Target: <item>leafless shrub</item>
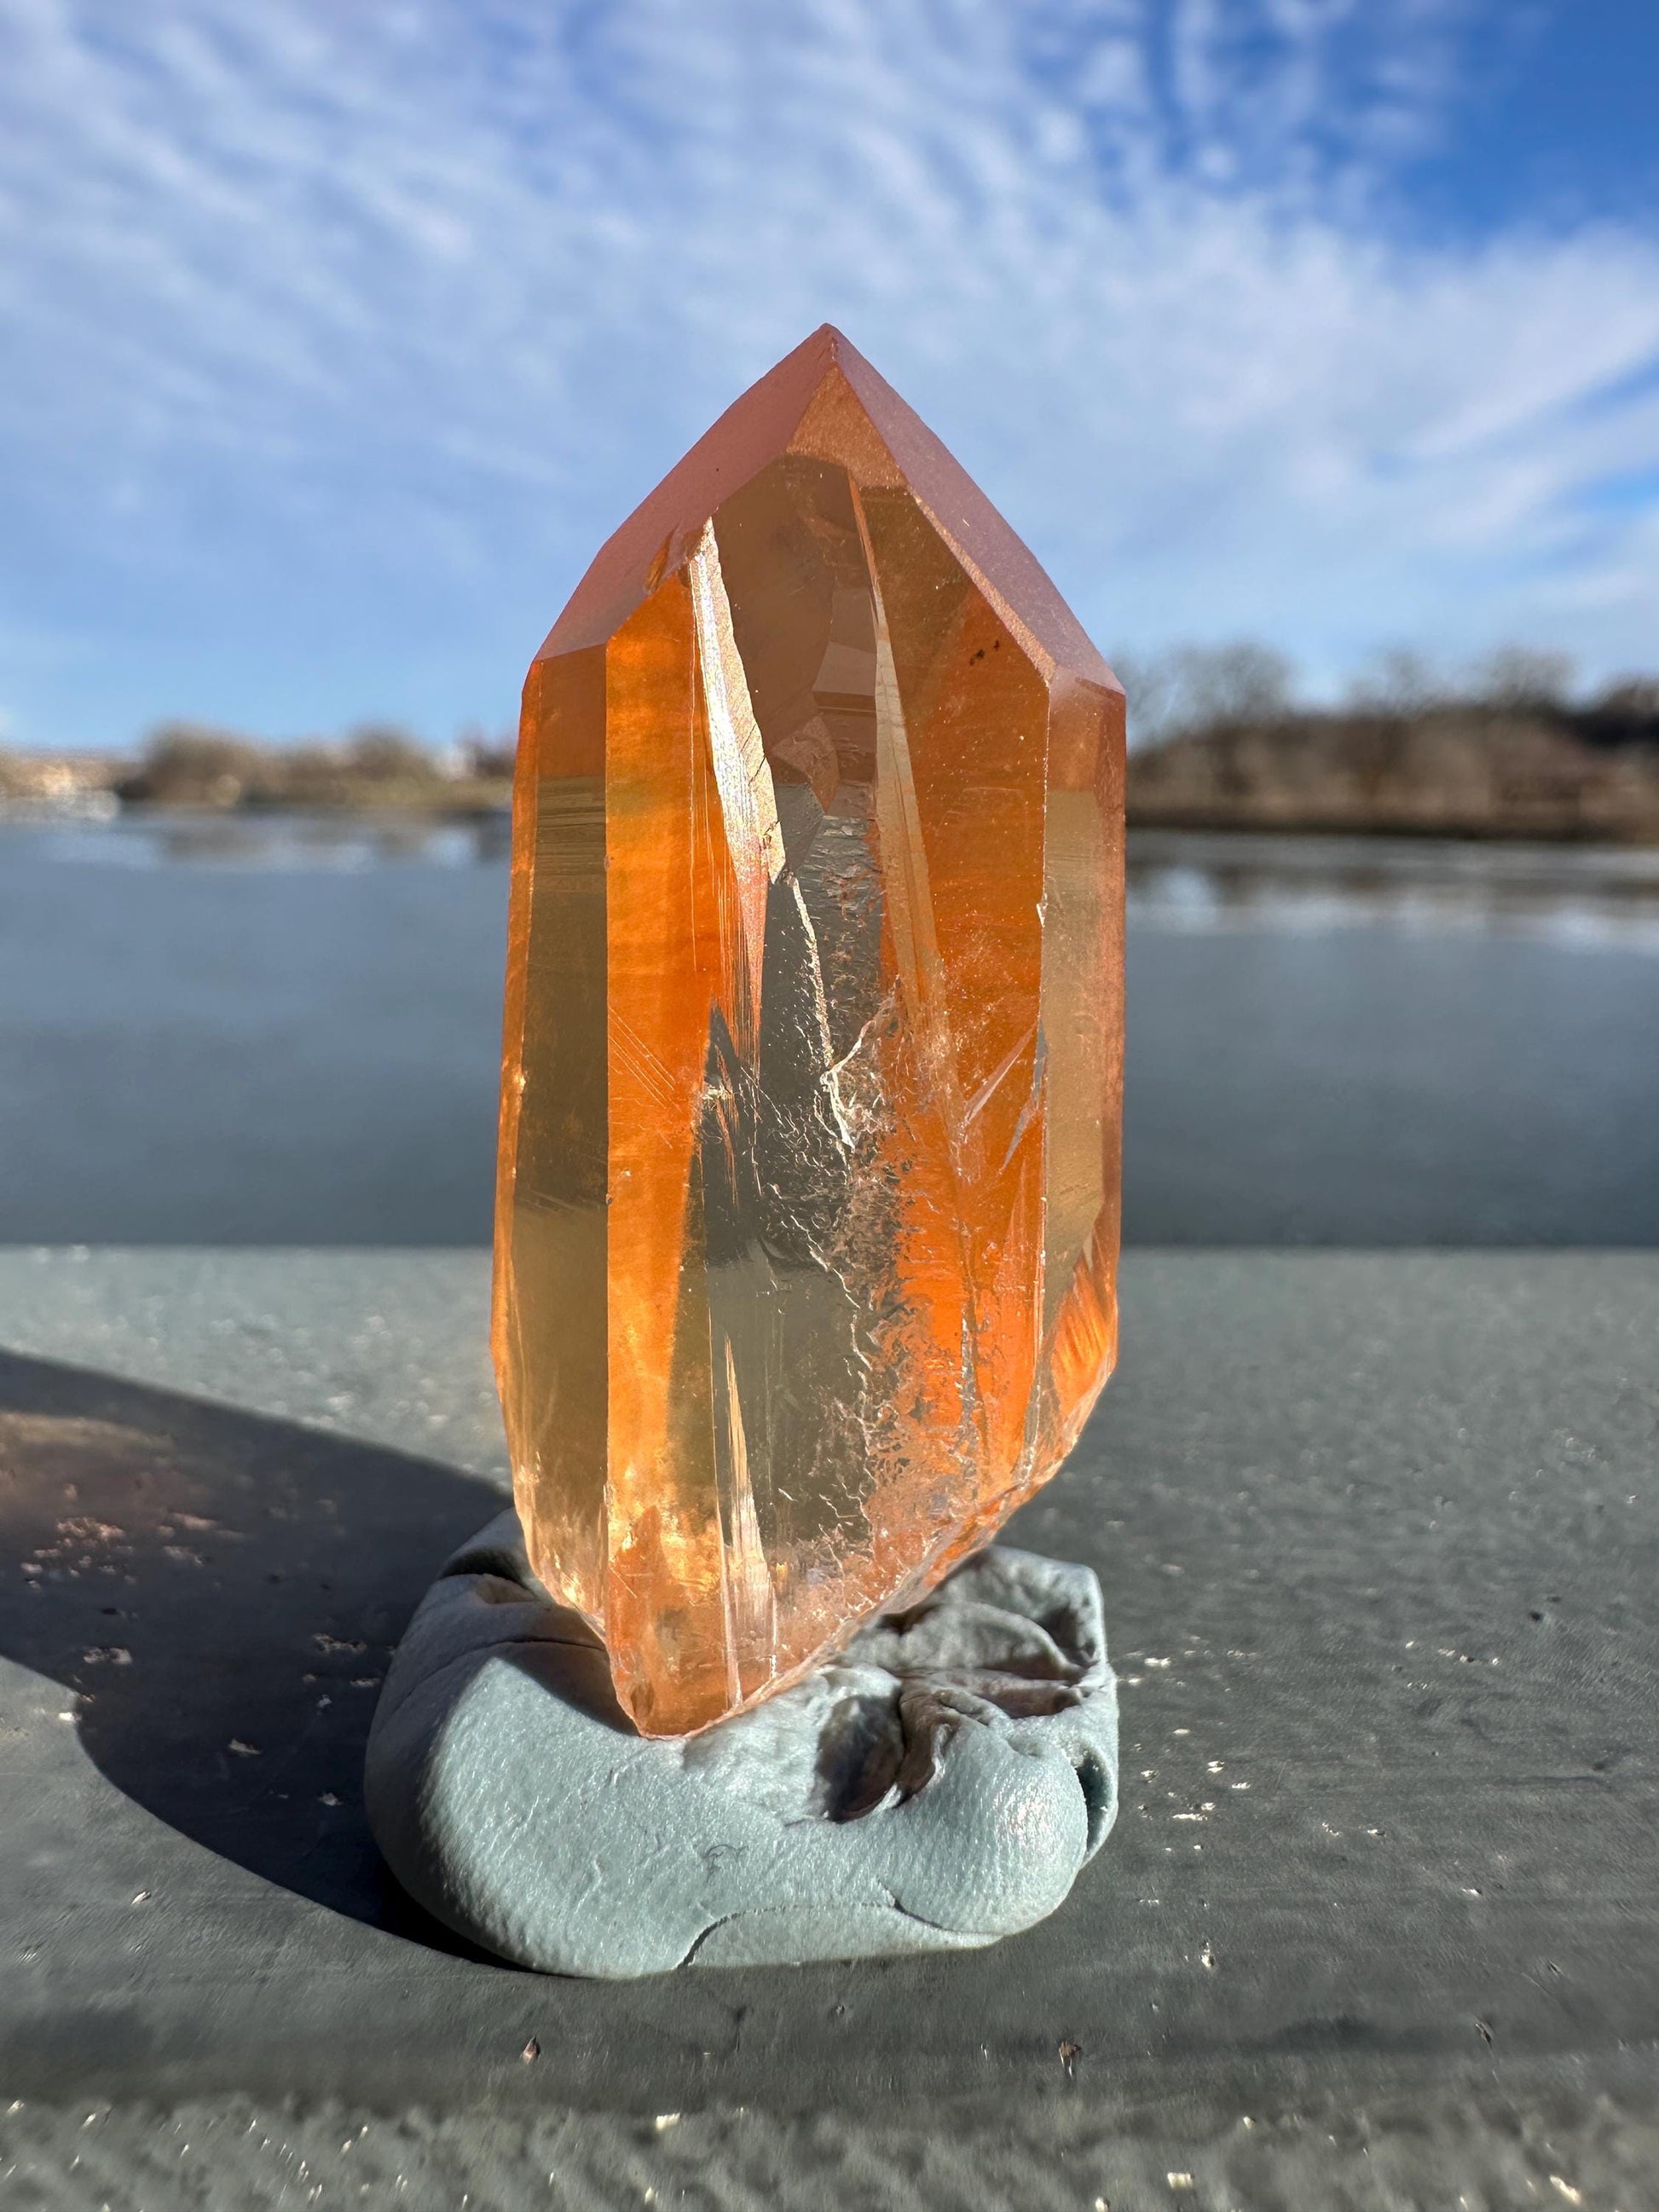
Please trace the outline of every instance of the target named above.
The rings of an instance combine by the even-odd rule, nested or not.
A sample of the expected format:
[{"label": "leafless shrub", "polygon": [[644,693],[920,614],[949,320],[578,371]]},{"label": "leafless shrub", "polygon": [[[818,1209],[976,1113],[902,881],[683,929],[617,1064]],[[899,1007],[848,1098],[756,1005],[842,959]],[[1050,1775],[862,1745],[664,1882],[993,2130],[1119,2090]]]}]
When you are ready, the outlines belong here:
[{"label": "leafless shrub", "polygon": [[264,758],[263,749],[249,738],[217,727],[185,721],[161,724],[150,733],[137,772],[123,788],[123,796],[155,804],[234,806],[258,778]]},{"label": "leafless shrub", "polygon": [[347,739],[347,759],[351,772],[373,782],[406,783],[434,780],[441,773],[431,752],[409,732],[394,725],[373,724],[358,726]]}]

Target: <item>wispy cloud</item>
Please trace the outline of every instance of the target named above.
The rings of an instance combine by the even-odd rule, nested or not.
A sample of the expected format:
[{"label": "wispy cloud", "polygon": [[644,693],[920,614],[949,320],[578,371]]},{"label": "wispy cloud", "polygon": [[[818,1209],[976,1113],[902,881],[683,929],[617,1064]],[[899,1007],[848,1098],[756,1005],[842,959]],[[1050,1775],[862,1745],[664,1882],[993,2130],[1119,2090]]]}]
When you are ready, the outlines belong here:
[{"label": "wispy cloud", "polygon": [[1455,126],[1474,16],[1454,0],[415,0],[358,11],[329,0],[0,1],[0,467],[12,489],[1,545],[11,620],[99,639],[70,667],[0,665],[0,681],[47,735],[117,736],[164,708],[211,709],[281,727],[386,707],[433,726],[507,701],[523,659],[595,543],[735,390],[826,315],[840,322],[936,424],[1036,546],[1106,643],[1260,632],[1330,674],[1389,635],[1459,652],[1514,634],[1566,644],[1598,666],[1650,658],[1659,501],[1597,500],[1595,487],[1659,463],[1659,246],[1616,226],[1424,240],[1402,215],[1401,165]]}]

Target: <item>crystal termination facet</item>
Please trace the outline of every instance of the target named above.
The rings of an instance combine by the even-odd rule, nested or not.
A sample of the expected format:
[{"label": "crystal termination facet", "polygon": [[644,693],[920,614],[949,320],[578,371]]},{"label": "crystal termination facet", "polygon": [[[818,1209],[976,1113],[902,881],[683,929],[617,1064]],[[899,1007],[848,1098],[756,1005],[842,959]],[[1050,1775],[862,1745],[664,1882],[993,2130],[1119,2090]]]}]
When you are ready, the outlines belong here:
[{"label": "crystal termination facet", "polygon": [[529,672],[518,756],[495,1242],[495,1351],[520,1517],[536,1572],[604,1635],[619,1699],[645,1735],[689,1734],[793,1680],[878,1610],[911,1599],[981,1543],[1058,1468],[1115,1359],[1122,990],[1122,692],[1030,554],[933,435],[840,333],[825,326],[740,398],[603,548]]}]

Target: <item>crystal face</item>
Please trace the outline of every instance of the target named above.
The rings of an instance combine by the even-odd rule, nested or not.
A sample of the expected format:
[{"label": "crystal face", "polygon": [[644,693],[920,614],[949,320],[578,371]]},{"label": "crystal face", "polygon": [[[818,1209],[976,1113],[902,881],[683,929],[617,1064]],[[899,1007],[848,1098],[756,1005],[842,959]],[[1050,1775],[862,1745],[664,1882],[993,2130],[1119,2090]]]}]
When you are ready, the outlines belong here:
[{"label": "crystal face", "polygon": [[911,1598],[978,1545],[1054,1471],[1074,1440],[1115,1358],[1122,952],[1122,693],[1033,557],[926,428],[840,334],[826,327],[738,401],[603,549],[529,672],[517,769],[496,1239],[495,1348],[520,1512],[537,1572],[605,1636],[618,1698],[644,1734],[686,1734],[782,1687],[881,1607]]}]

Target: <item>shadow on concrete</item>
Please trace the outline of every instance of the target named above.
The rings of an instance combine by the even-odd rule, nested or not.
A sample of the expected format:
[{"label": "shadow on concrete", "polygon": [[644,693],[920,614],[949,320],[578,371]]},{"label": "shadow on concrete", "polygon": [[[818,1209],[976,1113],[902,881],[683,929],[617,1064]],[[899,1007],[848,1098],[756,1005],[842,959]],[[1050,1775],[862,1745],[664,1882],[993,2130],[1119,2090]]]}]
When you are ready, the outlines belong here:
[{"label": "shadow on concrete", "polygon": [[503,1503],[484,1482],[412,1455],[55,1363],[0,1353],[0,1652],[76,1692],[80,1735],[94,1762],[126,1796],[185,1836],[265,1878],[358,1920],[449,1949],[465,1949],[401,1895],[380,1861],[362,1809],[362,1754],[390,1652],[439,1564]]}]

